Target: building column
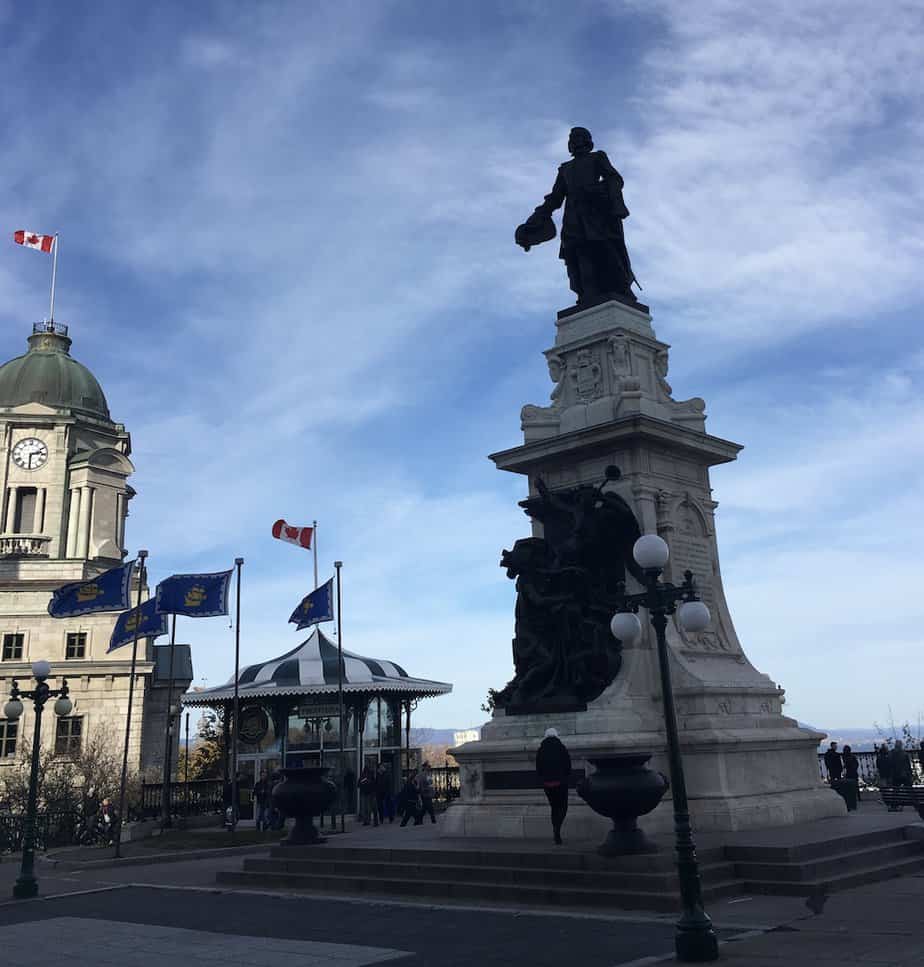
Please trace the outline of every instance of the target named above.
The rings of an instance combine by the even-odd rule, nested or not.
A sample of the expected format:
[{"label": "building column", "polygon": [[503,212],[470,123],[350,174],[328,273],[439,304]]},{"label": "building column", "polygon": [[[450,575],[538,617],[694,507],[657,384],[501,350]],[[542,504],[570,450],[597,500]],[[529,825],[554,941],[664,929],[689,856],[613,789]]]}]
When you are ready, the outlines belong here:
[{"label": "building column", "polygon": [[90,516],[92,497],[92,489],[88,486],[81,488],[80,510],[76,552],[75,556],[79,558],[87,558],[89,546]]},{"label": "building column", "polygon": [[80,500],[81,492],[79,488],[73,488],[69,491],[70,499],[68,513],[67,530],[65,550],[65,557],[72,558],[76,557],[76,552],[78,525],[78,519],[80,508]]},{"label": "building column", "polygon": [[44,534],[44,519],[46,499],[46,488],[40,486],[37,490],[33,524],[33,534]]},{"label": "building column", "polygon": [[3,529],[4,533],[12,533],[15,525],[16,506],[17,496],[17,488],[16,485],[8,487],[5,518]]}]

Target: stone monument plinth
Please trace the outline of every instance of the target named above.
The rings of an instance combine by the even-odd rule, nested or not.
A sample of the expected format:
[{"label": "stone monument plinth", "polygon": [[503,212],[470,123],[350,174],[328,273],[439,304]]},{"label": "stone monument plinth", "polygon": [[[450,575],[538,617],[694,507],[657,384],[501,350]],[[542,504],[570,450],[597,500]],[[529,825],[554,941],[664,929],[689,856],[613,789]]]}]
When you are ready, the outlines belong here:
[{"label": "stone monument plinth", "polygon": [[[498,468],[528,476],[530,498],[555,501],[556,494],[594,493],[631,511],[639,533],[658,534],[670,545],[670,558],[663,579],[679,584],[689,568],[713,618],[707,631],[687,634],[672,616],[667,632],[692,822],[697,832],[727,831],[784,825],[845,814],[844,801],[820,780],[816,749],[823,735],[803,728],[782,713],[783,690],[749,662],[738,640],[724,595],[719,566],[709,468],[736,459],[740,445],[706,434],[703,399],[674,400],[667,379],[669,346],[657,339],[646,307],[612,300],[581,311],[559,314],[554,346],[545,352],[554,386],[550,406],[525,406],[521,412],[523,445],[491,455]],[[535,774],[535,754],[545,729],[554,725],[570,752],[576,773],[592,772],[587,760],[601,755],[642,750],[653,753],[652,767],[668,773],[655,637],[649,622],[642,619],[643,636],[608,665],[616,675],[595,697],[566,706],[510,700],[482,730],[482,739],[451,750],[462,772],[462,796],[447,812],[441,831],[446,836],[549,837],[548,806]],[[609,825],[572,794],[564,836],[601,839]],[[647,833],[660,834],[673,829],[670,796],[638,823]],[[501,695],[524,679],[525,652],[514,643],[518,677]],[[624,575],[629,593],[642,589],[629,569]],[[533,518],[533,539],[544,538],[543,524]]]}]

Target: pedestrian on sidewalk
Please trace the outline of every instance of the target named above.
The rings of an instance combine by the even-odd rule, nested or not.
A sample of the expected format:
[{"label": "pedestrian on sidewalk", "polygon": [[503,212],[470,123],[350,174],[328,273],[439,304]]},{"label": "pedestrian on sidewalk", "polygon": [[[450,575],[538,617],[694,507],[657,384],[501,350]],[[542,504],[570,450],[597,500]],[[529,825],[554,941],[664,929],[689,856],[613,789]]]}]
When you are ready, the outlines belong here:
[{"label": "pedestrian on sidewalk", "polygon": [[392,779],[391,770],[387,763],[380,762],[376,775],[376,784],[375,789],[377,809],[380,821],[384,824],[387,815],[390,822],[394,822],[394,808],[391,795]]},{"label": "pedestrian on sidewalk", "polygon": [[[850,745],[845,745],[843,749],[842,759],[843,761],[845,782],[849,783],[853,791],[856,798],[856,802],[860,802],[859,779],[859,761],[856,755],[853,753]],[[855,809],[856,806],[851,807],[850,802],[848,798],[848,810]]]},{"label": "pedestrian on sidewalk", "polygon": [[567,749],[558,736],[557,729],[548,728],[536,754],[536,769],[550,807],[554,841],[558,845],[562,845],[561,828],[567,813],[568,807],[569,784],[571,772],[571,760]]},{"label": "pedestrian on sidewalk", "polygon": [[841,779],[843,771],[843,765],[841,757],[837,750],[837,742],[831,742],[829,748],[825,753],[823,757],[828,774],[828,781],[832,785]]},{"label": "pedestrian on sidewalk", "polygon": [[257,832],[269,830],[271,809],[270,794],[270,786],[265,771],[261,771],[259,779],[255,784],[253,790],[253,797],[255,806],[256,826]]},{"label": "pedestrian on sidewalk", "polygon": [[419,793],[416,781],[417,777],[417,770],[410,770],[399,795],[399,810],[402,814],[401,827],[406,826],[411,818],[415,819],[415,826],[418,825],[416,819],[421,810]]},{"label": "pedestrian on sidewalk", "polygon": [[896,787],[906,787],[911,788],[913,784],[913,775],[910,757],[904,749],[902,740],[896,740],[890,756],[891,774],[891,786]]},{"label": "pedestrian on sidewalk", "polygon": [[891,762],[890,751],[884,741],[876,750],[876,766],[879,777],[879,784],[880,788],[885,788],[891,786]]},{"label": "pedestrian on sidewalk", "polygon": [[434,808],[434,787],[432,779],[430,766],[428,762],[424,762],[416,781],[420,802],[420,808],[414,825],[422,825],[424,815],[429,815],[433,824],[437,823]]},{"label": "pedestrian on sidewalk", "polygon": [[363,769],[358,783],[359,801],[360,799],[359,816],[362,826],[370,826],[370,820],[374,818],[374,826],[379,825],[375,804],[375,772],[371,764],[367,764]]}]

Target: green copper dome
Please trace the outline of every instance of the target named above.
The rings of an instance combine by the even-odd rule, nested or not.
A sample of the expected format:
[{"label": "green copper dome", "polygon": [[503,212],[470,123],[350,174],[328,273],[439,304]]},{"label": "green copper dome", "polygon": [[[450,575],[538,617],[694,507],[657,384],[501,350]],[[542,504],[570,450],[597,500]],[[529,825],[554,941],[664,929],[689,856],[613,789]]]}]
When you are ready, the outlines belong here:
[{"label": "green copper dome", "polygon": [[53,407],[77,410],[110,420],[107,402],[100,385],[89,370],[69,355],[71,341],[67,335],[67,328],[57,324],[37,324],[28,340],[29,348],[27,353],[0,366],[0,407],[10,407],[30,402],[37,402]]}]

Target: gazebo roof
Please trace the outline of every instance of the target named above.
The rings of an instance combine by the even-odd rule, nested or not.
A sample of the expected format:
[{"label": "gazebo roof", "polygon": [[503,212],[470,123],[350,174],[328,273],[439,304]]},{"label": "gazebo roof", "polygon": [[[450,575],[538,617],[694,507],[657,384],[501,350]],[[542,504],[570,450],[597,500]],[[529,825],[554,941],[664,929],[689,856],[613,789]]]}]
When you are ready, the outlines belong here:
[{"label": "gazebo roof", "polygon": [[[247,666],[240,671],[238,689],[240,698],[311,695],[336,695],[338,690],[338,649],[316,627],[309,638],[289,652],[275,659]],[[403,697],[426,697],[449,693],[452,689],[452,684],[410,677],[402,667],[391,661],[369,658],[343,650],[343,693],[391,694]],[[221,704],[234,698],[234,675],[225,685],[201,691],[188,693],[182,699],[185,706],[207,706]]]}]

